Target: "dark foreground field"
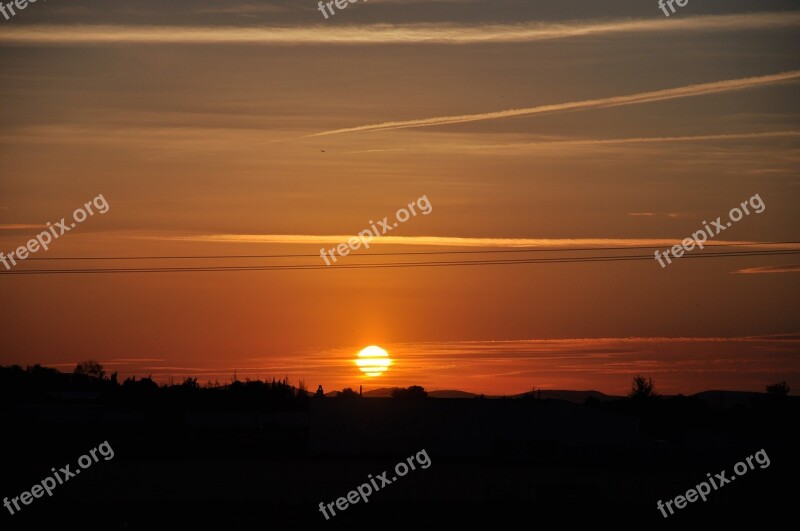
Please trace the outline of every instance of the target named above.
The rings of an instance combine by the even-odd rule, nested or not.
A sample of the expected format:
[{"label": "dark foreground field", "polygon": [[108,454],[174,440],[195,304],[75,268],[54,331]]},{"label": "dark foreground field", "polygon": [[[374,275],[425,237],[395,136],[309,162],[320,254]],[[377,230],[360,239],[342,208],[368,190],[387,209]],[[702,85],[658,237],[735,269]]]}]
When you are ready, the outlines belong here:
[{"label": "dark foreground field", "polygon": [[[322,529],[331,528],[430,529],[458,527],[479,529],[608,523],[682,528],[687,525],[756,522],[762,525],[796,521],[794,476],[798,471],[797,400],[754,394],[747,403],[719,409],[697,398],[664,398],[645,401],[622,400],[576,404],[556,400],[502,399],[310,399],[306,408],[252,408],[212,407],[207,403],[188,400],[143,400],[140,404],[91,396],[8,401],[0,407],[4,469],[0,481],[0,496],[14,498],[68,463],[74,471],[79,457],[107,440],[115,455],[97,462],[12,516],[3,508],[2,529],[43,529],[42,525],[106,529],[150,529],[171,526],[225,529],[243,525],[267,529]],[[771,461],[766,469],[757,464],[743,476],[664,520],[655,503],[670,500],[724,469],[730,477],[735,464],[763,448]],[[368,503],[357,502],[327,521],[319,511],[319,502],[331,503],[386,470],[388,478],[396,477],[393,466],[424,449],[430,459],[429,468],[413,470],[371,495]]]}]

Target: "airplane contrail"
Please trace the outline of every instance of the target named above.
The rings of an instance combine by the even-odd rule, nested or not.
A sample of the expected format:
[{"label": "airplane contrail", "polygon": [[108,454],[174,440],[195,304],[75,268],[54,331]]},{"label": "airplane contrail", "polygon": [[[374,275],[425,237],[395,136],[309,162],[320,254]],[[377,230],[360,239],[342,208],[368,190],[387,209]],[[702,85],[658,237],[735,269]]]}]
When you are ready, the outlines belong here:
[{"label": "airplane contrail", "polygon": [[800,76],[800,69],[769,75],[712,82],[634,94],[524,108],[473,114],[436,117],[401,121],[396,121],[331,130],[309,135],[303,138],[316,137],[358,132],[379,131],[407,128],[435,126],[549,113],[586,110],[637,104],[741,90],[777,83],[797,80]]}]

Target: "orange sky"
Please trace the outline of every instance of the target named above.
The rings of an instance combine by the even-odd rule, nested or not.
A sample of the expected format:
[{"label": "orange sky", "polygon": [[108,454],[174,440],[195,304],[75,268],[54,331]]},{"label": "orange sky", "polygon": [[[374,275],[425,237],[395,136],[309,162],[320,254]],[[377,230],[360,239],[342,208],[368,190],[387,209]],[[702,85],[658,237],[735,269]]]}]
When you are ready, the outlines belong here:
[{"label": "orange sky", "polygon": [[[354,5],[326,22],[310,2],[137,2],[135,10],[88,0],[62,5],[34,4],[0,29],[0,251],[8,252],[100,193],[111,205],[108,213],[90,218],[36,257],[174,256],[312,254],[310,258],[85,262],[26,261],[17,269],[282,264],[323,265],[319,254],[425,194],[434,210],[401,224],[383,239],[340,260],[341,265],[397,261],[376,253],[497,249],[530,246],[570,248],[632,245],[663,249],[758,193],[767,206],[762,214],[746,216],[714,243],[799,241],[798,10],[792,3],[743,1],[739,7],[689,5],[667,20],[658,8],[625,1],[607,7],[585,0],[550,2],[396,0]],[[325,387],[413,385],[509,395],[538,387],[626,392],[634,373],[653,377],[661,391],[686,393],[709,389],[759,390],[780,379],[800,389],[798,256],[788,255],[696,260],[682,259],[662,270],[654,260],[466,267],[134,274],[10,275],[1,278],[0,364],[41,364],[67,369],[91,357],[123,375],[229,380],[235,369],[240,377],[283,377]],[[386,374],[367,381],[350,360],[370,343],[387,347],[396,362]]]}]

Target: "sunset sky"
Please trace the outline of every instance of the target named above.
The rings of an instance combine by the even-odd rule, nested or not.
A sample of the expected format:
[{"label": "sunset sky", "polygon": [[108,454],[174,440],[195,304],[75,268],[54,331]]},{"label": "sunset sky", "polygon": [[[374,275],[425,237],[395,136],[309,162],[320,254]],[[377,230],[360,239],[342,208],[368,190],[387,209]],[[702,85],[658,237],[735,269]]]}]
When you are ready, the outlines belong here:
[{"label": "sunset sky", "polygon": [[[338,265],[617,255],[620,251],[564,251],[576,248],[636,246],[638,255],[666,249],[758,193],[765,205],[712,240],[714,244],[800,242],[800,4],[790,1],[691,2],[667,19],[655,2],[574,0],[360,0],[325,20],[312,0],[224,0],[36,2],[0,25],[0,252],[10,252],[101,193],[110,211],[89,218],[34,258],[259,255],[313,255],[306,258],[78,261],[27,260],[12,270],[290,265],[325,266],[319,255],[425,195],[433,211],[411,218],[387,235],[339,260]],[[437,267],[105,274],[4,275],[1,279],[0,364],[41,364],[67,370],[92,357],[122,377],[151,375],[161,382],[195,375],[201,381],[287,376],[312,388],[419,386],[502,395],[542,389],[590,389],[622,395],[636,374],[652,377],[661,393],[691,393],[709,389],[758,390],[781,379],[800,390],[800,255],[675,260],[663,270],[655,260]],[[352,360],[368,344],[388,349],[393,366],[379,377],[364,377]],[[530,253],[385,256],[377,253],[529,249],[562,249]]]}]

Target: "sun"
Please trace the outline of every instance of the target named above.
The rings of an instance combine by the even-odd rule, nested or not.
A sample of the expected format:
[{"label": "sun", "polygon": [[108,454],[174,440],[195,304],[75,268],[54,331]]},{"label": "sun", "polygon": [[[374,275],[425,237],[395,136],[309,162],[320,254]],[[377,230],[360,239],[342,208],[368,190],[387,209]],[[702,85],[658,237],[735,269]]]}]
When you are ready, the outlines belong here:
[{"label": "sun", "polygon": [[391,360],[388,355],[387,351],[377,346],[372,345],[362,349],[358,354],[358,358],[354,362],[365,375],[372,377],[378,376],[387,370],[391,363]]}]

